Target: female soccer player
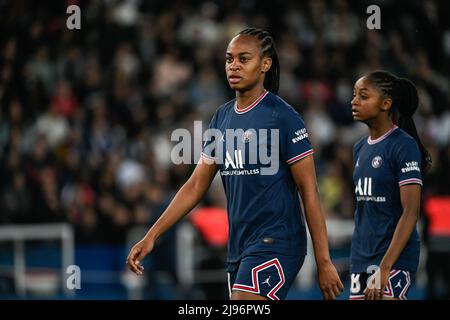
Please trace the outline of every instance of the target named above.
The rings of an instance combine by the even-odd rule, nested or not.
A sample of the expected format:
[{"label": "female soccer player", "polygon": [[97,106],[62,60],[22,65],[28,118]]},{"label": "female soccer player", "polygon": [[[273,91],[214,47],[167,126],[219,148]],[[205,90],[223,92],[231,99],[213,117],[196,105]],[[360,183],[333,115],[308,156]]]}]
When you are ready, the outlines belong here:
[{"label": "female soccer player", "polygon": [[421,173],[431,162],[429,154],[420,142],[412,116],[418,107],[418,95],[414,84],[409,80],[397,77],[385,71],[375,71],[359,79],[354,86],[354,95],[351,103],[353,119],[364,122],[369,127],[369,136],[362,139],[354,145],[353,155],[355,164],[353,177],[356,197],[355,228],[352,240],[351,259],[351,280],[350,299],[405,299],[419,260],[419,238],[416,228],[419,212],[422,180]]},{"label": "female soccer player", "polygon": [[[306,231],[300,204],[299,192],[302,198],[306,218],[313,242],[320,286],[324,299],[335,299],[344,288],[329,255],[326,227],[320,205],[313,158],[313,153],[303,121],[297,112],[277,95],[279,83],[279,63],[274,41],[267,32],[259,29],[250,28],[244,30],[231,40],[227,48],[225,68],[229,85],[236,93],[236,98],[220,107],[213,116],[209,128],[221,132],[220,137],[212,138],[205,143],[201,158],[192,175],[180,190],[160,218],[150,229],[144,238],[131,249],[127,262],[131,270],[138,274],[142,274],[143,269],[139,262],[152,250],[156,239],[192,209],[204,196],[216,173],[220,172],[227,199],[229,230],[227,265],[230,298],[238,300],[284,299],[303,263],[306,252]],[[276,159],[270,163],[259,158],[253,161],[255,141],[258,150],[270,148],[270,159]]]}]

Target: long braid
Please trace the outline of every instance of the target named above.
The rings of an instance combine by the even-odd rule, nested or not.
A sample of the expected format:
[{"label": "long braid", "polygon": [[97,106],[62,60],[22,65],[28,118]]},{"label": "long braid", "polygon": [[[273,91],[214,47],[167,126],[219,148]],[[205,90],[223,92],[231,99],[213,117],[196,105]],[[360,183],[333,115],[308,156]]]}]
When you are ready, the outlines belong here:
[{"label": "long braid", "polygon": [[239,35],[250,35],[255,37],[259,42],[262,56],[266,57],[270,57],[272,60],[272,64],[271,68],[267,71],[264,82],[264,87],[269,91],[277,95],[279,88],[280,70],[280,66],[277,52],[275,43],[273,39],[267,31],[261,29],[251,28],[247,28],[239,33]]},{"label": "long braid", "polygon": [[417,111],[419,101],[416,87],[411,81],[405,78],[399,78],[386,71],[375,71],[366,76],[373,84],[377,88],[382,92],[385,97],[390,97],[392,101],[391,113],[394,121],[398,126],[404,130],[416,140],[421,154],[421,168],[424,172],[431,166],[432,160],[430,154],[423,145],[418,135],[416,127],[412,115]]}]

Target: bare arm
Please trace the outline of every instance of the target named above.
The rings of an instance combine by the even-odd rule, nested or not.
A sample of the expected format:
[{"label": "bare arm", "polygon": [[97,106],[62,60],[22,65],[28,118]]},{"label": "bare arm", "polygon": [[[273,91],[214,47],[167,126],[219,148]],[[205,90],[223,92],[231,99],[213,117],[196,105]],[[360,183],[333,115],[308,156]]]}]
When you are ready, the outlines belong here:
[{"label": "bare arm", "polygon": [[380,264],[380,268],[384,268],[390,271],[396,261],[405,247],[411,235],[414,230],[419,217],[420,208],[421,186],[417,184],[412,185],[405,185],[400,188],[400,193],[403,210],[402,216],[399,220],[390,245],[383,259]]},{"label": "bare arm", "polygon": [[152,226],[147,235],[154,240],[156,240],[172,226],[193,209],[200,201],[206,193],[217,171],[217,166],[214,164],[198,163],[190,178],[188,180],[177,193],[167,208],[153,226]]},{"label": "bare arm", "polygon": [[331,262],[329,251],[326,224],[321,208],[319,194],[316,179],[314,160],[313,156],[311,155],[295,163],[290,167],[292,175],[302,198],[305,211],[305,215],[313,243],[316,262],[319,274],[319,283],[325,299],[333,299],[340,294],[343,289],[343,285],[339,278],[336,270]]},{"label": "bare arm", "polygon": [[368,289],[365,294],[367,299],[380,299],[389,278],[390,272],[393,266],[404,249],[416,225],[419,216],[420,208],[421,186],[417,184],[413,184],[400,187],[400,194],[403,211],[402,215],[399,220],[397,225],[391,242],[380,264],[379,273],[379,285],[375,285],[372,289]]},{"label": "bare arm", "polygon": [[217,165],[210,161],[202,159],[197,165],[191,176],[188,180],[177,193],[169,205],[160,217],[149,230],[142,240],[137,243],[131,250],[127,259],[128,267],[137,274],[142,274],[143,267],[139,265],[141,260],[153,249],[154,242],[165,232],[194,208],[200,201],[206,193],[218,169]]}]

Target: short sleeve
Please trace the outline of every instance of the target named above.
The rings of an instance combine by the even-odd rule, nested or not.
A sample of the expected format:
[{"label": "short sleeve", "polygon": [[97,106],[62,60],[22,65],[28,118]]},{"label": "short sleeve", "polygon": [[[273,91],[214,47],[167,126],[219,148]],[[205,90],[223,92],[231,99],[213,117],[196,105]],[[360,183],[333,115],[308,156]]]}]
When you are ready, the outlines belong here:
[{"label": "short sleeve", "polygon": [[216,139],[216,135],[213,134],[215,129],[217,129],[217,111],[213,116],[208,127],[207,133],[206,136],[206,140],[203,145],[202,152],[202,157],[204,157],[209,160],[217,161],[216,152],[216,146],[217,142]]},{"label": "short sleeve", "polygon": [[289,165],[290,165],[314,153],[308,137],[308,133],[303,120],[299,114],[293,109],[285,113],[282,118],[282,122],[280,126],[280,142],[281,158]]},{"label": "short sleeve", "polygon": [[421,161],[420,152],[416,142],[411,139],[409,139],[404,143],[397,149],[398,151],[393,160],[396,161],[396,168],[398,176],[398,180],[399,186],[410,184],[417,184],[422,185],[421,166]]}]

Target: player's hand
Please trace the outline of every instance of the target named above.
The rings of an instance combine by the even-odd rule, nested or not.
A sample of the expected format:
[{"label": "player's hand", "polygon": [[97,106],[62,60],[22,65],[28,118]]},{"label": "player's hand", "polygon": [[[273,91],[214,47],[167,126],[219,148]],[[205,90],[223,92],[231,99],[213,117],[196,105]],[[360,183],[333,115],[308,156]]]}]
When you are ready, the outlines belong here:
[{"label": "player's hand", "polygon": [[325,264],[318,267],[319,285],[325,300],[335,300],[337,296],[338,296],[344,291],[344,287],[340,279],[336,269],[332,263],[330,262]]},{"label": "player's hand", "polygon": [[154,244],[154,242],[144,237],[143,239],[134,245],[130,251],[129,255],[128,255],[126,263],[131,271],[138,275],[143,275],[144,267],[140,264],[146,255],[152,251]]},{"label": "player's hand", "polygon": [[378,268],[373,275],[370,276],[367,282],[367,287],[364,291],[366,301],[367,300],[382,300],[384,290],[387,285],[388,279],[389,281],[390,270],[382,269],[383,268]]}]

